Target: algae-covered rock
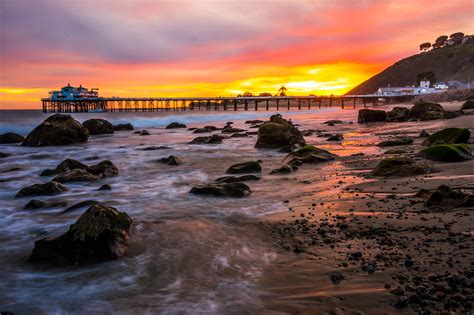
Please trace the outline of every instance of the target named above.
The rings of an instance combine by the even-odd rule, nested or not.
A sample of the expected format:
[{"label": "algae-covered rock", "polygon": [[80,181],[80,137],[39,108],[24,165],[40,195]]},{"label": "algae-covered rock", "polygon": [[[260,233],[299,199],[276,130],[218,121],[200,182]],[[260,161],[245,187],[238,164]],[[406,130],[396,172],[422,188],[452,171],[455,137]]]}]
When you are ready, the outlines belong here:
[{"label": "algae-covered rock", "polygon": [[317,163],[331,161],[335,159],[337,156],[327,151],[313,146],[307,145],[292,152],[287,155],[283,160],[283,164],[292,164],[296,161],[300,161],[303,163]]},{"label": "algae-covered rock", "polygon": [[14,133],[6,133],[0,135],[0,144],[11,144],[23,142],[25,139],[24,137],[18,134]]},{"label": "algae-covered rock", "polygon": [[259,160],[260,161],[251,161],[240,163],[235,164],[229,167],[226,172],[227,174],[231,174],[252,173],[260,173],[262,170],[261,163],[263,162]]},{"label": "algae-covered rock", "polygon": [[430,168],[424,165],[419,165],[413,160],[409,158],[403,157],[391,157],[393,158],[382,159],[379,163],[374,169],[371,174],[374,176],[393,177],[399,177],[419,175],[428,173],[430,170]]},{"label": "algae-covered rock", "polygon": [[447,185],[441,185],[433,192],[429,195],[424,205],[428,207],[436,206],[449,208],[464,207],[474,207],[474,195],[465,193],[461,191],[453,190]]},{"label": "algae-covered rock", "polygon": [[43,262],[57,264],[84,264],[101,262],[118,258],[126,254],[132,220],[126,213],[117,211],[117,209],[97,204],[92,206],[83,214],[79,218],[74,224],[70,226],[67,232],[58,237],[46,238],[36,241],[31,255],[28,261],[35,262]]},{"label": "algae-covered rock", "polygon": [[284,119],[279,114],[275,114],[270,117],[270,121],[266,122],[259,126],[258,131],[258,138],[255,147],[258,148],[273,148],[275,149],[288,146],[302,145],[306,144],[304,138],[300,132],[291,122]]},{"label": "algae-covered rock", "polygon": [[440,104],[422,101],[418,101],[410,110],[410,116],[413,118],[417,118],[423,120],[439,119],[444,117],[444,114],[445,110]]},{"label": "algae-covered rock", "polygon": [[404,107],[394,107],[391,111],[387,112],[387,118],[386,120],[390,122],[401,122],[406,121],[410,119],[410,111],[408,108]]},{"label": "algae-covered rock", "polygon": [[22,144],[24,146],[52,146],[67,145],[86,142],[89,136],[89,132],[87,128],[83,127],[79,122],[69,115],[63,114],[56,114],[51,116],[33,130],[30,133]]},{"label": "algae-covered rock", "polygon": [[358,111],[358,121],[359,123],[380,122],[386,121],[387,116],[386,112],[382,110],[362,109]]},{"label": "algae-covered rock", "polygon": [[247,196],[251,193],[250,189],[246,184],[238,182],[231,182],[229,183],[220,183],[205,185],[194,187],[191,189],[190,193],[198,195],[209,195],[227,197],[243,197]]},{"label": "algae-covered rock", "polygon": [[443,162],[458,162],[467,160],[472,159],[472,154],[470,149],[468,145],[464,144],[437,144],[422,150],[417,155],[431,160]]},{"label": "algae-covered rock", "polygon": [[380,147],[386,147],[395,146],[408,145],[413,143],[413,139],[409,138],[399,138],[397,139],[389,140],[380,142],[377,146]]},{"label": "algae-covered rock", "polygon": [[59,194],[63,192],[68,191],[68,188],[60,183],[52,181],[47,183],[41,184],[36,184],[25,187],[20,190],[15,197],[16,198],[28,196],[50,195]]},{"label": "algae-covered rock", "polygon": [[383,153],[389,155],[402,154],[406,154],[407,152],[406,150],[400,149],[390,149],[392,150],[388,150]]},{"label": "algae-covered rock", "polygon": [[470,137],[470,130],[463,128],[447,128],[434,133],[424,140],[422,144],[426,146],[430,146],[434,144],[444,144],[442,143],[448,144],[467,143]]},{"label": "algae-covered rock", "polygon": [[93,119],[89,119],[85,121],[84,121],[82,125],[89,130],[89,134],[91,135],[108,134],[114,133],[114,127],[111,123],[104,119],[99,119],[95,118]]}]

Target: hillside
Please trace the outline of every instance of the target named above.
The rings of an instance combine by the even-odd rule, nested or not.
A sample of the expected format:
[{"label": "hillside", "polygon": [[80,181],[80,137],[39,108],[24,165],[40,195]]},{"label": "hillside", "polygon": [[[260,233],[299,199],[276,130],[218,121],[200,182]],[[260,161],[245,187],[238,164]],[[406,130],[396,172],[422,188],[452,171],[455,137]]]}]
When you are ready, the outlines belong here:
[{"label": "hillside", "polygon": [[379,87],[394,86],[403,86],[417,84],[417,76],[422,73],[427,72],[433,72],[438,82],[447,82],[452,80],[464,82],[468,82],[469,79],[474,80],[474,43],[468,44],[446,47],[433,50],[406,58],[398,62],[349,91],[347,94],[367,94],[376,92]]}]

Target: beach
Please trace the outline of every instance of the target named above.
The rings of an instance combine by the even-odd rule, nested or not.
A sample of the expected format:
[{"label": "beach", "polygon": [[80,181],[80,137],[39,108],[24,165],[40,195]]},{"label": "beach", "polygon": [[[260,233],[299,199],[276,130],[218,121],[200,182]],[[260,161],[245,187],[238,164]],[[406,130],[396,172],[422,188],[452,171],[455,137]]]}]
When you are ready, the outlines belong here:
[{"label": "beach", "polygon": [[[305,136],[306,143],[338,155],[334,161],[300,166],[298,170],[287,174],[268,174],[280,166],[287,153],[255,147],[258,128],[251,128],[247,120],[267,120],[276,112],[148,113],[114,113],[70,114],[80,122],[90,118],[103,118],[115,124],[132,123],[137,131],[146,129],[150,135],[143,136],[132,131],[117,131],[113,134],[90,136],[86,143],[55,147],[25,147],[17,145],[0,145],[0,151],[8,156],[0,160],[0,195],[2,206],[0,245],[6,254],[0,257],[2,285],[0,289],[1,311],[10,311],[16,314],[37,313],[146,313],[323,314],[415,314],[421,309],[443,310],[449,300],[448,310],[461,310],[472,301],[472,288],[460,286],[459,292],[445,292],[427,305],[409,299],[412,295],[433,294],[436,283],[449,284],[452,277],[470,278],[473,258],[472,243],[473,224],[470,207],[428,211],[420,198],[413,197],[421,189],[433,190],[443,184],[472,194],[474,173],[474,160],[452,163],[428,162],[433,171],[422,175],[388,178],[371,176],[371,172],[381,159],[390,156],[414,156],[422,147],[420,133],[424,130],[430,133],[450,127],[474,129],[474,115],[439,120],[357,124],[357,109],[321,108],[323,109],[278,112],[286,119],[290,119]],[[62,213],[68,207],[89,199],[125,212],[134,220],[127,255],[119,259],[93,265],[56,267],[34,265],[27,261],[37,239],[62,234],[88,207],[83,207]],[[30,198],[13,198],[22,187],[47,181],[40,172],[55,167],[68,157],[88,164],[110,159],[117,167],[120,175],[93,182],[67,182],[68,192],[40,198],[52,206],[35,210],[23,210]],[[235,163],[261,160],[261,179],[247,182],[251,195],[243,198],[212,197],[189,194],[193,187],[205,184],[225,175],[226,170]],[[9,112],[0,118],[1,132],[15,132],[25,135],[50,115],[37,112]],[[246,137],[224,137],[222,144],[189,145],[198,135],[187,129],[212,125],[222,129],[227,122],[248,132]],[[405,152],[390,155],[384,154],[389,148],[377,147],[378,142],[402,136],[412,138],[414,143],[395,147]],[[182,158],[183,164],[173,167],[156,161],[171,155]],[[458,110],[463,102],[440,103],[445,109]],[[185,123],[188,128],[164,129],[171,122]],[[387,111],[396,106],[412,107],[412,104],[391,104],[377,107]],[[343,141],[327,141],[328,136],[343,133]],[[97,190],[104,184],[110,185],[112,190]],[[342,121],[333,125],[324,122],[335,119]],[[218,130],[205,135],[222,133]]]}]

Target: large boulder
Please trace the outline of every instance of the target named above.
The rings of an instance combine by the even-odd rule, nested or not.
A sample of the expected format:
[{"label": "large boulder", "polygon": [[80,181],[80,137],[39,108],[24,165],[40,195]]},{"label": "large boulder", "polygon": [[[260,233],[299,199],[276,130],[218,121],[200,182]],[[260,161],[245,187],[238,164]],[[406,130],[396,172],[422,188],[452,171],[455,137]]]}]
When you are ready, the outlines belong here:
[{"label": "large boulder", "polygon": [[198,137],[192,140],[189,144],[218,144],[222,143],[223,137],[219,135],[215,134],[216,135],[208,136]]},{"label": "large boulder", "polygon": [[84,121],[82,125],[89,130],[89,134],[91,135],[108,134],[114,133],[114,127],[111,123],[104,119],[90,119],[85,121]]},{"label": "large boulder", "polygon": [[188,127],[184,124],[176,122],[173,122],[168,125],[167,125],[165,129],[175,129],[182,128],[186,128]]},{"label": "large boulder", "polygon": [[0,135],[0,144],[11,144],[23,142],[25,139],[24,137],[18,134],[14,133],[6,133]]},{"label": "large boulder", "polygon": [[409,138],[399,138],[395,139],[383,141],[376,145],[379,147],[387,147],[394,146],[409,145],[413,143],[413,139]]},{"label": "large boulder", "polygon": [[89,132],[87,128],[83,127],[79,122],[69,115],[63,114],[54,114],[47,119],[33,130],[30,133],[22,144],[24,146],[52,146],[67,145],[86,142],[89,136]]},{"label": "large boulder", "polygon": [[72,159],[67,159],[62,162],[54,169],[48,169],[44,170],[41,174],[41,176],[50,176],[68,172],[75,169],[79,169],[83,170],[87,169],[88,166],[76,160]]},{"label": "large boulder", "polygon": [[134,129],[133,125],[129,123],[124,123],[126,124],[122,124],[114,125],[113,127],[114,131],[125,131],[134,130]]},{"label": "large boulder", "polygon": [[470,149],[467,144],[437,144],[429,147],[420,151],[417,155],[425,158],[430,160],[444,162],[458,162],[472,159],[472,154]]},{"label": "large boulder", "polygon": [[97,164],[87,167],[86,171],[101,178],[116,176],[120,173],[117,167],[109,160],[105,160]]},{"label": "large boulder", "polygon": [[238,182],[224,182],[220,183],[205,185],[194,187],[191,189],[190,193],[198,195],[207,195],[229,197],[243,197],[247,196],[251,193],[250,189],[246,184]]},{"label": "large boulder", "polygon": [[68,191],[68,188],[60,183],[52,181],[47,183],[41,184],[36,184],[25,187],[20,190],[15,197],[16,198],[24,197],[28,196],[51,195],[59,194],[63,192]]},{"label": "large boulder", "polygon": [[35,262],[42,262],[56,264],[84,264],[95,263],[119,258],[127,253],[128,240],[130,235],[132,220],[126,213],[117,211],[117,209],[97,204],[92,206],[83,214],[79,218],[75,223],[70,226],[67,232],[58,237],[46,238],[36,241],[31,255],[28,261]]},{"label": "large boulder", "polygon": [[450,208],[463,207],[474,207],[474,195],[455,190],[452,190],[449,186],[445,185],[440,185],[434,192],[430,193],[425,203],[425,206],[430,207],[434,206]]},{"label": "large boulder", "polygon": [[404,107],[394,107],[391,111],[387,112],[387,118],[386,120],[390,122],[401,122],[406,121],[410,119],[410,111],[408,108]]},{"label": "large boulder", "polygon": [[461,110],[470,110],[474,109],[474,100],[468,100],[462,105]]},{"label": "large boulder", "polygon": [[266,122],[259,126],[258,131],[258,138],[255,147],[258,148],[279,148],[289,146],[296,146],[305,145],[305,140],[299,130],[290,122],[282,118],[281,114],[275,114],[270,117],[270,121]]},{"label": "large boulder", "polygon": [[440,104],[422,101],[418,101],[410,110],[410,115],[412,118],[416,118],[422,120],[424,120],[439,119],[444,117],[445,110],[444,109]]},{"label": "large boulder", "polygon": [[424,165],[417,164],[414,160],[404,157],[391,157],[393,158],[382,159],[379,163],[374,169],[371,174],[374,176],[389,177],[397,177],[412,176],[424,174],[429,173],[430,168]]},{"label": "large boulder", "polygon": [[232,174],[253,173],[260,173],[262,170],[261,164],[263,162],[259,160],[260,161],[252,161],[241,163],[235,164],[229,167],[226,172],[228,174]]},{"label": "large boulder", "polygon": [[75,169],[68,172],[59,175],[53,178],[54,183],[55,182],[63,183],[70,182],[93,181],[95,181],[99,179],[99,177],[81,169]]},{"label": "large boulder", "polygon": [[387,116],[386,112],[382,110],[362,109],[358,111],[358,121],[359,123],[380,122],[386,121]]},{"label": "large boulder", "polygon": [[331,161],[335,159],[337,156],[325,150],[312,146],[308,145],[293,151],[286,156],[283,161],[283,165],[298,165],[304,163],[317,163]]},{"label": "large boulder", "polygon": [[463,128],[447,128],[434,133],[424,140],[422,144],[426,146],[430,146],[434,144],[441,144],[443,143],[448,144],[467,143],[470,137],[470,133],[469,129]]}]

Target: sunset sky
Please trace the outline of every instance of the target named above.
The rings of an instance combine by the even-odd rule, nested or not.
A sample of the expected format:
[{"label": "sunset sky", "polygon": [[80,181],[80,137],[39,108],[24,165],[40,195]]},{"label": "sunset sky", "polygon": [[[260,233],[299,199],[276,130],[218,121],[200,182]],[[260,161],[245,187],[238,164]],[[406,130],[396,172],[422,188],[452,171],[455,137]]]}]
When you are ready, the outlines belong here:
[{"label": "sunset sky", "polygon": [[359,1],[335,0],[218,1],[84,0],[0,0],[0,109],[13,108],[40,108],[40,97],[46,97],[49,90],[56,89],[68,83],[98,88],[102,96],[231,96],[247,91],[276,93],[281,84],[285,84],[291,95],[342,93],[402,58],[417,53],[420,42],[433,41],[437,36],[458,31],[474,33],[474,0],[439,1],[435,0]]}]

